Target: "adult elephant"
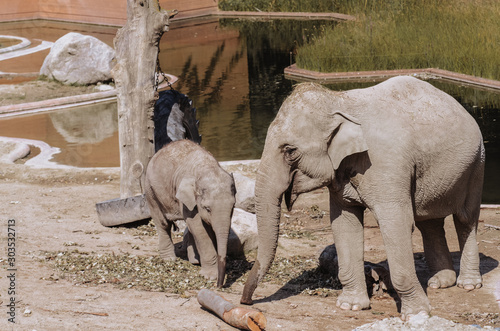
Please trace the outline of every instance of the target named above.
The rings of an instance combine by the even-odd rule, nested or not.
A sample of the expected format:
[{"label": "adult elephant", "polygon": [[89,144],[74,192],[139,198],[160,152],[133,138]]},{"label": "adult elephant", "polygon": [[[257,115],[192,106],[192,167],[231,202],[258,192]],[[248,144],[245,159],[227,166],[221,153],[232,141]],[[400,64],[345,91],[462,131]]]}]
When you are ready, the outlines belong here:
[{"label": "adult elephant", "polygon": [[[270,267],[276,253],[282,197],[290,209],[299,194],[325,186],[329,187],[331,223],[338,255],[339,275],[343,290],[336,303],[340,308],[356,310],[369,308],[370,303],[365,284],[363,264],[363,213],[366,207],[372,211],[378,222],[384,241],[393,285],[402,300],[401,311],[403,319],[420,312],[431,312],[429,301],[416,276],[412,247],[412,232],[415,225],[422,231],[426,260],[433,274],[428,284],[433,287],[447,287],[456,283],[466,289],[480,288],[482,280],[479,270],[479,257],[476,238],[483,179],[485,153],[481,133],[474,120],[461,105],[450,96],[427,83],[411,77],[396,77],[370,88],[336,92],[311,83],[300,84],[285,101],[269,128],[256,182],[256,210],[258,222],[259,244],[258,255],[244,288],[241,303],[251,304],[253,292]],[[453,214],[462,255],[458,280],[454,271],[443,228],[445,216]]]}]

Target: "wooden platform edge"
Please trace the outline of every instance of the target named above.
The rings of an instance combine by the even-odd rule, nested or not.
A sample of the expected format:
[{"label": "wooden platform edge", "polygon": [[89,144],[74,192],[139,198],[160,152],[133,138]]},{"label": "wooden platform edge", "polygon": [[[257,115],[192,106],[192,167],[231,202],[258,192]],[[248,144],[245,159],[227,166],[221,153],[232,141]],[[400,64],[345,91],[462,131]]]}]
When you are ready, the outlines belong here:
[{"label": "wooden platform edge", "polygon": [[448,81],[465,85],[478,87],[484,89],[492,90],[496,91],[500,90],[500,81],[469,75],[454,72],[436,68],[394,70],[372,71],[338,72],[325,73],[298,68],[295,63],[284,70],[285,78],[297,81],[309,81],[324,84],[344,82],[371,82],[382,81],[392,77],[403,75],[409,75],[418,77],[424,79],[435,79],[444,81]]}]

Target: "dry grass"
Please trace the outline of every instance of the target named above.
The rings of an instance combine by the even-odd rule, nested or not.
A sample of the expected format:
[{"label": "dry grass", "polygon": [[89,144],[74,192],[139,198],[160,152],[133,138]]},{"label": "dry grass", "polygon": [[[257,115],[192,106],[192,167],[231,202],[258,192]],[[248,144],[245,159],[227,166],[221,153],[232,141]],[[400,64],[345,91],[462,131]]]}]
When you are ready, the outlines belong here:
[{"label": "dry grass", "polygon": [[[204,288],[213,288],[216,282],[207,280],[199,275],[199,266],[193,265],[187,261],[179,259],[174,262],[163,261],[159,256],[149,257],[145,256],[85,253],[77,250],[69,250],[62,252],[46,252],[43,260],[58,271],[60,279],[67,279],[77,284],[85,284],[93,286],[98,286],[102,284],[112,284],[121,289],[133,288],[146,291],[154,291],[174,293],[183,296],[193,296],[192,292]],[[340,288],[340,283],[329,275],[323,274],[317,265],[317,260],[310,257],[297,256],[292,258],[277,258],[263,282],[275,284],[282,286],[282,290],[298,294],[317,295],[327,296],[336,293]],[[225,291],[231,291],[231,285],[235,283],[243,284],[246,280],[248,272],[254,263],[246,260],[228,260]]]}]

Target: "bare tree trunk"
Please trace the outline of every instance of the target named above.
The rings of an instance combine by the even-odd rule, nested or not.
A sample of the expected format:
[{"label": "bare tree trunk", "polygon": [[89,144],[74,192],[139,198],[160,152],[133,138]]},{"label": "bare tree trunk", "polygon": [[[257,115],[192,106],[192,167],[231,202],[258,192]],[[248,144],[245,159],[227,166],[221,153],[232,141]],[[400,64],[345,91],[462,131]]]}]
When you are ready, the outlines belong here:
[{"label": "bare tree trunk", "polygon": [[169,20],[177,11],[168,12],[160,8],[157,0],[127,0],[127,22],[117,33],[114,42],[117,63],[113,69],[113,76],[116,84],[118,100],[118,119],[121,169],[121,198],[131,197],[143,193],[146,166],[154,153],[154,127],[153,118],[154,104],[157,98],[155,74],[158,54],[158,45],[164,32],[168,30]]}]

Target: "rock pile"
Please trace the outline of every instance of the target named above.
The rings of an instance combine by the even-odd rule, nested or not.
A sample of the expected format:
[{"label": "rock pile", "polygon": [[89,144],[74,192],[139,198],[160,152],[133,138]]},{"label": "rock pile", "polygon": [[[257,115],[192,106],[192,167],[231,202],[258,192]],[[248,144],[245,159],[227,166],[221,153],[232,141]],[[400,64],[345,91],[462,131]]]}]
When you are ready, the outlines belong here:
[{"label": "rock pile", "polygon": [[474,331],[486,329],[494,329],[492,328],[483,328],[473,325],[467,325],[458,323],[435,316],[430,317],[426,314],[418,314],[411,317],[408,322],[403,322],[399,317],[387,318],[380,321],[369,323],[354,329],[354,331],[361,331],[365,330],[376,331],[451,331]]}]

